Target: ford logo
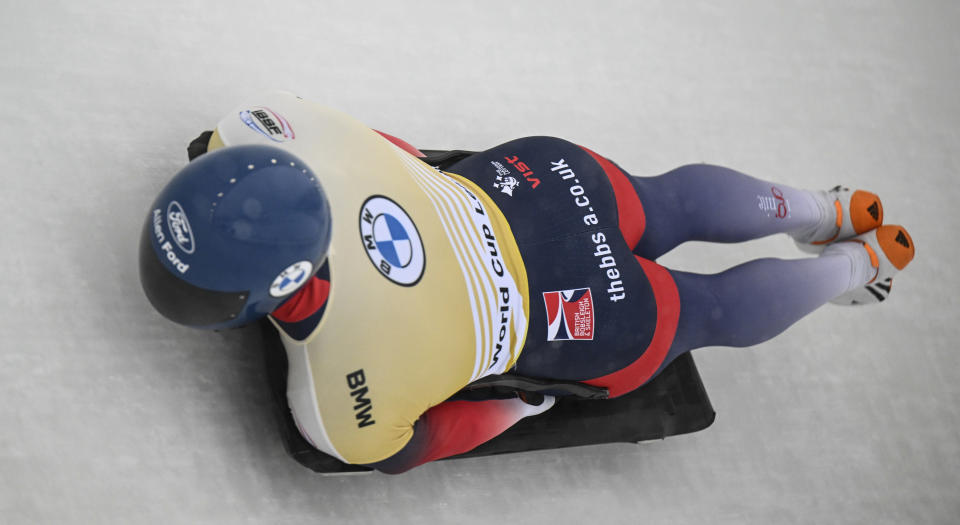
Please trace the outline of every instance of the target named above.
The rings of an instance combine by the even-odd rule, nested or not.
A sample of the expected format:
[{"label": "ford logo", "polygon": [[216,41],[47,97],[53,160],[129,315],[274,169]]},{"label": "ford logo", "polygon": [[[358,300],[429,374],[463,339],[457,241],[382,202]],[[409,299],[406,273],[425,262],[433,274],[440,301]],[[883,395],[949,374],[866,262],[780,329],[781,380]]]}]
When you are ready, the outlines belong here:
[{"label": "ford logo", "polygon": [[171,201],[167,209],[167,226],[177,246],[186,254],[192,254],[195,249],[195,242],[193,232],[187,217],[180,204],[176,201]]}]

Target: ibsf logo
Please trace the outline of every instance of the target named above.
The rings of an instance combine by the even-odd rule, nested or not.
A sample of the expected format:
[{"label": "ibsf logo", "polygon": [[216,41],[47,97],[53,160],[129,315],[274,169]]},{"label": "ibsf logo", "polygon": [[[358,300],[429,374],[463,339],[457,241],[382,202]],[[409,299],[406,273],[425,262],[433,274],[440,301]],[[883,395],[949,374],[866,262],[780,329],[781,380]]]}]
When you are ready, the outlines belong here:
[{"label": "ibsf logo", "polygon": [[390,199],[382,196],[374,196],[367,199],[361,206],[359,220],[361,241],[371,262],[384,276],[393,282],[403,286],[412,286],[420,280],[425,266],[425,256],[423,244],[418,231],[412,220],[400,206]]},{"label": "ibsf logo", "polygon": [[295,138],[295,134],[288,121],[277,113],[265,107],[255,107],[248,110],[239,111],[239,117],[247,126],[271,140],[275,142],[286,142]]},{"label": "ibsf logo", "polygon": [[547,341],[572,340],[592,340],[594,332],[594,310],[592,296],[590,288],[582,288],[557,291],[543,292],[547,316]]},{"label": "ibsf logo", "polygon": [[195,243],[193,233],[187,217],[180,204],[176,201],[171,201],[168,206],[167,211],[167,223],[168,229],[173,237],[176,244],[185,254],[192,254],[195,249]]}]

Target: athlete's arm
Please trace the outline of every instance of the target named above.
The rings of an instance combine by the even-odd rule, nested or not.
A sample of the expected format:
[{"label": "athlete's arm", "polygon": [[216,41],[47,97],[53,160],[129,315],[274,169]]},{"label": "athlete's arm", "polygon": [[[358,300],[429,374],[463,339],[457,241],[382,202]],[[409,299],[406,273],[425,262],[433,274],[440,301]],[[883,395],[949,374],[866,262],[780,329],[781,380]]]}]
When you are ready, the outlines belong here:
[{"label": "athlete's arm", "polygon": [[544,412],[554,404],[554,397],[546,396],[539,405],[532,405],[518,398],[477,401],[447,401],[431,408],[420,417],[415,424],[413,437],[400,451],[385,460],[368,465],[385,473],[398,474],[430,461],[464,453],[493,438],[512,426],[522,418]]},{"label": "athlete's arm", "polygon": [[420,151],[416,148],[403,140],[378,130],[373,130],[392,143],[411,154],[417,157],[423,157],[426,155]]}]

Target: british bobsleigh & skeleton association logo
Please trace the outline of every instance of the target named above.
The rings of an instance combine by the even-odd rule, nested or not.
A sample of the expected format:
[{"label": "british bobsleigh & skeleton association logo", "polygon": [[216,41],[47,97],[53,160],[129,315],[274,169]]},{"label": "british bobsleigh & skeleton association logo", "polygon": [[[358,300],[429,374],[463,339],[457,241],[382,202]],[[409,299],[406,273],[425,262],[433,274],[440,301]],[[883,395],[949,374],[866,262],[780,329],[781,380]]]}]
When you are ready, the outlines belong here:
[{"label": "british bobsleigh & skeleton association logo", "polygon": [[287,120],[282,116],[266,107],[254,107],[239,112],[239,116],[243,123],[255,131],[263,135],[274,142],[286,142],[295,138],[295,133]]},{"label": "british bobsleigh & skeleton association logo", "polygon": [[360,236],[365,250],[371,262],[383,276],[395,283],[404,286],[413,286],[420,280],[425,268],[425,254],[423,244],[415,224],[406,212],[394,200],[381,196],[371,196],[361,206],[359,217]]},{"label": "british bobsleigh & skeleton association logo", "polygon": [[557,291],[543,292],[543,296],[547,315],[547,341],[572,340],[592,340],[594,332],[594,309],[590,287]]}]

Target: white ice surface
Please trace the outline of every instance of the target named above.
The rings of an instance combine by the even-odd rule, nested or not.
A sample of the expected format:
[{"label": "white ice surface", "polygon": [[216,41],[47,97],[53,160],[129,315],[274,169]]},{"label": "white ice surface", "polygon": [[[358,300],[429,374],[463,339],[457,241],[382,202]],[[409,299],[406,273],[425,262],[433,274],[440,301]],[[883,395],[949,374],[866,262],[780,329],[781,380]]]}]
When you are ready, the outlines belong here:
[{"label": "white ice surface", "polygon": [[[960,4],[954,1],[778,0],[615,2],[418,2],[110,1],[5,1],[0,4],[0,166],[0,444],[0,523],[586,523],[601,518],[609,523],[957,523],[960,517],[960,385],[957,208],[960,155]],[[875,190],[884,200],[888,221],[906,224],[919,247],[917,259],[898,279],[889,302],[873,308],[825,307],[758,349],[702,349],[695,354],[718,416],[707,431],[642,445],[610,445],[430,464],[402,476],[318,477],[285,456],[274,423],[258,347],[241,332],[219,335],[176,327],[155,314],[138,287],[136,248],[141,222],[156,192],[185,162],[185,144],[243,98],[269,88],[287,89],[346,111],[370,125],[427,148],[484,148],[521,135],[552,134],[588,145],[636,174],[656,174],[688,162],[714,162],[797,187],[826,188],[838,183]],[[785,237],[734,246],[687,245],[661,261],[686,270],[713,271],[759,256],[797,256]]]}]

